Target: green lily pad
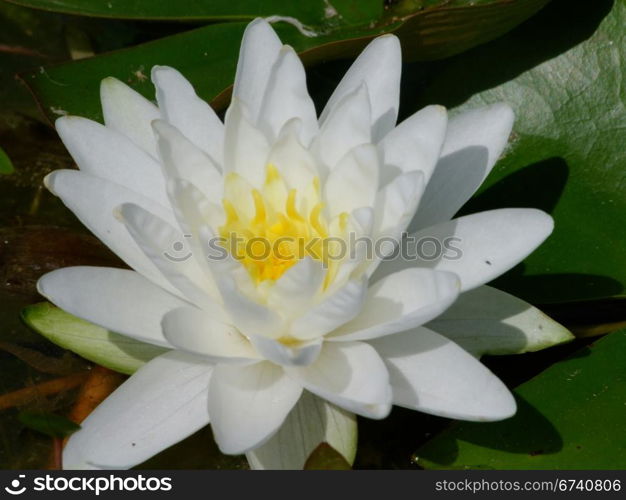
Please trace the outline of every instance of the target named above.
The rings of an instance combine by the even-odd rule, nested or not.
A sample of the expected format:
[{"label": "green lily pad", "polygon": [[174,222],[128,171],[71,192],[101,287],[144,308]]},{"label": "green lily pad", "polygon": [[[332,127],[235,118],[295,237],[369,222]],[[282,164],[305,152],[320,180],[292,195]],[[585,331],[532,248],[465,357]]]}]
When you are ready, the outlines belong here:
[{"label": "green lily pad", "polygon": [[594,344],[555,364],[514,391],[518,402],[518,413],[510,419],[496,423],[458,423],[429,441],[416,452],[419,465],[428,469],[624,469],[626,465],[626,438],[622,432],[626,409],[626,367],[623,354],[626,350],[626,330],[621,330],[599,340]]},{"label": "green lily pad", "polygon": [[54,343],[79,355],[93,362],[115,371],[126,374],[132,374],[148,361],[165,352],[166,349],[149,344],[137,341],[97,326],[76,317],[48,303],[44,302],[23,308],[22,319],[33,329]]},{"label": "green lily pad", "polygon": [[3,149],[0,147],[0,174],[9,174],[14,172],[14,168],[12,163],[10,159]]},{"label": "green lily pad", "polygon": [[554,234],[517,269],[495,282],[495,286],[534,303],[549,303],[602,298],[622,295],[626,281],[626,240],[623,236],[626,225],[626,192],[624,188],[626,165],[624,134],[626,127],[626,86],[623,81],[626,68],[626,4],[624,0],[595,2],[560,0],[553,2],[538,15],[503,38],[438,65],[416,104],[438,102],[459,111],[504,100],[514,107],[517,117],[509,148],[478,194],[464,209],[465,213],[507,206],[528,206],[544,209],[553,215],[556,221]]},{"label": "green lily pad", "polygon": [[80,429],[80,425],[62,416],[51,413],[23,411],[18,416],[19,420],[26,427],[48,436],[55,438],[63,438],[68,436]]},{"label": "green lily pad", "polygon": [[[100,120],[99,84],[104,77],[113,76],[125,82],[150,99],[154,99],[154,90],[149,78],[150,68],[155,65],[171,65],[181,71],[194,85],[199,95],[209,101],[215,100],[216,107],[222,107],[227,103],[228,91],[233,81],[240,42],[246,23],[232,22],[211,25],[127,49],[65,64],[45,67],[22,75],[24,81],[33,91],[50,120],[69,113]],[[492,0],[478,3],[468,2],[455,2],[457,6],[441,8],[433,7],[415,10],[400,17],[387,16],[378,23],[348,25],[330,32],[325,29],[316,30],[315,36],[302,34],[293,24],[281,22],[274,25],[282,40],[294,47],[308,64],[355,56],[373,37],[386,33],[396,33],[404,43],[406,59],[434,59],[457,53],[501,35],[540,9],[548,0]]]},{"label": "green lily pad", "polygon": [[241,0],[234,2],[230,0],[213,0],[209,2],[199,2],[195,0],[159,1],[145,0],[9,0],[23,6],[63,13],[95,17],[133,19],[162,20],[213,21],[250,20],[256,17],[265,17],[275,15],[292,17],[304,24],[320,25],[335,22],[340,23],[369,22],[383,14],[384,2],[379,0],[334,0],[330,1],[318,0],[308,0],[304,2],[296,2],[281,0]]}]

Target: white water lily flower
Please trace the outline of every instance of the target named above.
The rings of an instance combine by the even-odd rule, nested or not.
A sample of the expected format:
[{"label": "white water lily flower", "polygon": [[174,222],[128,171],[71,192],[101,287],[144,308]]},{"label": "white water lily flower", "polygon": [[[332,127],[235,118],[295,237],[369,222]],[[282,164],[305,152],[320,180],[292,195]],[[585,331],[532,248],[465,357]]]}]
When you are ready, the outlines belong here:
[{"label": "white water lily flower", "polygon": [[[221,451],[230,454],[247,453],[252,467],[299,467],[319,441],[331,441],[350,461],[354,455],[354,414],[381,420],[394,404],[446,417],[480,421],[503,420],[516,412],[512,393],[475,357],[480,354],[529,350],[566,340],[569,334],[520,300],[483,285],[522,261],[552,232],[552,218],[535,209],[500,209],[449,220],[480,185],[506,145],[513,121],[512,109],[502,103],[448,119],[444,107],[428,106],[396,126],[401,66],[400,42],[392,35],[372,41],[344,76],[319,117],[307,92],[304,68],[292,48],[283,45],[267,22],[257,19],[245,30],[231,103],[223,123],[178,71],[165,66],[152,69],[158,107],[115,79],[104,79],[101,94],[105,126],[76,116],[58,118],[56,129],[81,170],[54,171],[45,184],[133,270],[87,267],[64,268],[41,277],[39,291],[60,308],[112,331],[172,350],[148,362],[96,409],[70,439],[64,451],[65,468],[127,468],[138,464],[210,423]],[[462,255],[456,259],[376,259],[359,252],[329,261],[322,256],[321,241],[344,242],[350,234],[376,241],[398,237],[409,227],[441,242],[453,236]],[[307,255],[272,252],[259,259],[245,246],[261,238],[274,242],[284,236],[313,244]],[[205,242],[236,235],[237,244],[213,247]]]}]

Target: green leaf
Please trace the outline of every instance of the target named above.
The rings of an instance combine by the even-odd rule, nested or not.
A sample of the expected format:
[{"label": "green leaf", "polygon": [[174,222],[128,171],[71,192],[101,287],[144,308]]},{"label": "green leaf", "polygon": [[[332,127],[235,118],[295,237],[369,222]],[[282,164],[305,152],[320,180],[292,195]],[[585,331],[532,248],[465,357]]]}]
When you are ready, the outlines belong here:
[{"label": "green leaf", "polygon": [[340,453],[327,443],[320,443],[311,454],[305,463],[304,470],[351,470],[351,466]]},{"label": "green leaf", "polygon": [[26,427],[51,437],[56,438],[63,438],[68,436],[80,429],[80,425],[62,416],[50,413],[39,412],[21,411],[18,417],[20,421]]},{"label": "green leaf", "polygon": [[14,168],[12,163],[10,159],[3,149],[0,147],[0,174],[9,174],[14,172]]},{"label": "green leaf", "polygon": [[563,361],[555,364],[514,391],[518,402],[518,412],[513,418],[497,423],[458,423],[429,441],[416,452],[419,465],[429,469],[465,468],[516,469],[624,469],[626,465],[626,440],[623,432],[626,386],[626,365],[622,356],[626,349],[626,329],[607,336]]},{"label": "green leaf", "polygon": [[54,343],[104,367],[126,374],[132,374],[148,361],[165,352],[166,349],[134,340],[130,338],[107,330],[75,317],[48,303],[44,302],[26,307],[22,312],[22,319],[33,329]]},{"label": "green leaf", "polygon": [[[63,114],[74,114],[100,120],[99,84],[103,78],[113,76],[128,84],[150,99],[154,99],[154,89],[149,79],[150,68],[157,64],[174,66],[190,80],[201,97],[219,107],[224,107],[229,97],[228,90],[233,82],[240,42],[246,23],[235,22],[211,25],[131,48],[61,65],[45,67],[22,75],[23,80],[33,91],[47,116],[52,120]],[[499,36],[540,9],[548,0],[493,0],[473,5],[469,2],[465,5],[452,8],[427,8],[402,17],[385,18],[381,25],[348,26],[336,31],[321,30],[314,36],[304,36],[293,25],[282,22],[274,25],[282,40],[294,47],[308,64],[354,56],[373,38],[384,33],[396,33],[402,40],[406,59],[430,59],[448,56]]]},{"label": "green leaf", "polygon": [[261,2],[257,0],[215,0],[200,2],[194,0],[160,1],[148,0],[9,0],[19,5],[56,12],[94,17],[159,20],[214,21],[250,20],[256,17],[264,17],[276,15],[292,17],[306,25],[319,25],[335,23],[363,23],[370,22],[383,14],[384,2],[380,0],[334,0],[330,1],[318,0],[309,0],[302,2],[295,2],[287,0],[265,0]]},{"label": "green leaf", "polygon": [[448,106],[461,104],[455,112],[501,101],[509,102],[515,110],[517,117],[509,148],[477,196],[465,207],[465,213],[507,206],[530,206],[545,209],[553,215],[556,221],[554,234],[519,267],[495,283],[497,287],[535,303],[548,303],[608,297],[622,294],[626,283],[626,240],[623,236],[626,225],[626,208],[624,131],[626,127],[626,29],[626,4],[624,0],[596,2],[561,0],[554,2],[535,18],[505,37],[440,65],[420,99],[421,103],[438,102]]}]

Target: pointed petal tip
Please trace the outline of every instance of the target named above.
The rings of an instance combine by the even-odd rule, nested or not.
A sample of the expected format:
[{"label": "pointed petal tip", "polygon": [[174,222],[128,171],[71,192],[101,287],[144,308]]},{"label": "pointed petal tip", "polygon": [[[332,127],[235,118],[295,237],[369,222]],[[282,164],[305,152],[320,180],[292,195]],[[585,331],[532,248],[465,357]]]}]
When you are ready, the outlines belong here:
[{"label": "pointed petal tip", "polygon": [[151,69],[151,79],[152,83],[156,85],[158,79],[161,74],[172,72],[179,74],[181,73],[178,70],[170,66],[164,65],[154,65]]},{"label": "pointed petal tip", "polygon": [[100,88],[101,96],[103,92],[115,91],[114,90],[127,87],[128,86],[118,79],[112,76],[107,76],[101,80],[100,84]]},{"label": "pointed petal tip", "polygon": [[49,173],[44,177],[43,182],[44,185],[53,195],[58,196],[57,192],[55,190],[55,181],[58,176],[58,172],[62,171],[63,170],[58,170]]},{"label": "pointed petal tip", "polygon": [[514,396],[510,390],[505,387],[505,392],[503,392],[499,408],[492,413],[484,416],[480,421],[489,422],[501,421],[513,417],[517,411],[517,404]]},{"label": "pointed petal tip", "polygon": [[266,18],[261,17],[257,17],[247,25],[244,31],[243,39],[245,39],[249,36],[257,33],[261,34],[262,33],[268,34],[278,39],[278,37],[271,25]]},{"label": "pointed petal tip", "polygon": [[447,116],[447,109],[445,106],[437,104],[436,104],[429,106],[433,111],[445,116]]},{"label": "pointed petal tip", "polygon": [[528,229],[532,229],[536,231],[537,238],[542,242],[550,236],[554,229],[554,220],[551,215],[542,210],[534,208],[511,209],[513,210],[517,210],[520,215],[526,215],[526,218]]},{"label": "pointed petal tip", "polygon": [[260,25],[271,29],[271,25],[270,24],[265,18],[261,17],[257,17],[247,25],[246,30],[251,29]]},{"label": "pointed petal tip", "polygon": [[46,292],[46,286],[50,278],[50,273],[51,275],[54,271],[47,273],[43,275],[37,280],[36,285],[37,292],[42,296],[46,298],[48,298]]},{"label": "pointed petal tip", "polygon": [[384,44],[391,48],[400,50],[401,46],[399,38],[394,34],[389,33],[376,37],[371,43],[371,45],[380,45]]},{"label": "pointed petal tip", "polygon": [[490,399],[484,401],[480,411],[474,411],[470,413],[465,413],[462,408],[457,412],[446,413],[437,414],[446,418],[475,422],[495,422],[505,420],[514,416],[517,411],[517,405],[516,400],[513,394],[500,379],[494,377],[500,387],[495,392],[485,391],[486,394],[490,394]]},{"label": "pointed petal tip", "polygon": [[52,185],[53,187],[53,173],[55,172],[51,172],[46,175],[43,179],[43,183],[46,188],[47,189],[51,192],[53,192]]},{"label": "pointed petal tip", "polygon": [[165,120],[161,119],[155,119],[150,122],[151,127],[153,131],[157,137],[157,139],[161,139],[170,131],[175,128],[175,127]]},{"label": "pointed petal tip", "polygon": [[71,115],[65,115],[57,118],[54,123],[55,128],[58,134],[62,136],[66,132],[68,131],[70,126],[74,124],[79,123],[88,119],[79,116]]}]

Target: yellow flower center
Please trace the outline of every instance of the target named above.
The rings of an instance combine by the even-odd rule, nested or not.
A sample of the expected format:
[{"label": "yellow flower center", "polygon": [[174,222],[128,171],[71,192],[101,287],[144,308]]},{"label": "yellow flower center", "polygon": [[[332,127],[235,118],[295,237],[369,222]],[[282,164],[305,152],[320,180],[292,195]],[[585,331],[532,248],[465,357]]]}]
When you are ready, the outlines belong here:
[{"label": "yellow flower center", "polygon": [[259,189],[254,188],[236,173],[229,174],[225,180],[225,195],[223,202],[226,218],[225,224],[218,229],[228,251],[244,265],[257,284],[267,280],[277,280],[291,267],[302,258],[308,256],[318,260],[324,259],[325,241],[329,233],[328,224],[323,214],[319,182],[317,176],[301,193],[294,189],[288,189],[284,180],[275,166],[270,164],[266,168],[266,177],[263,186]]}]

